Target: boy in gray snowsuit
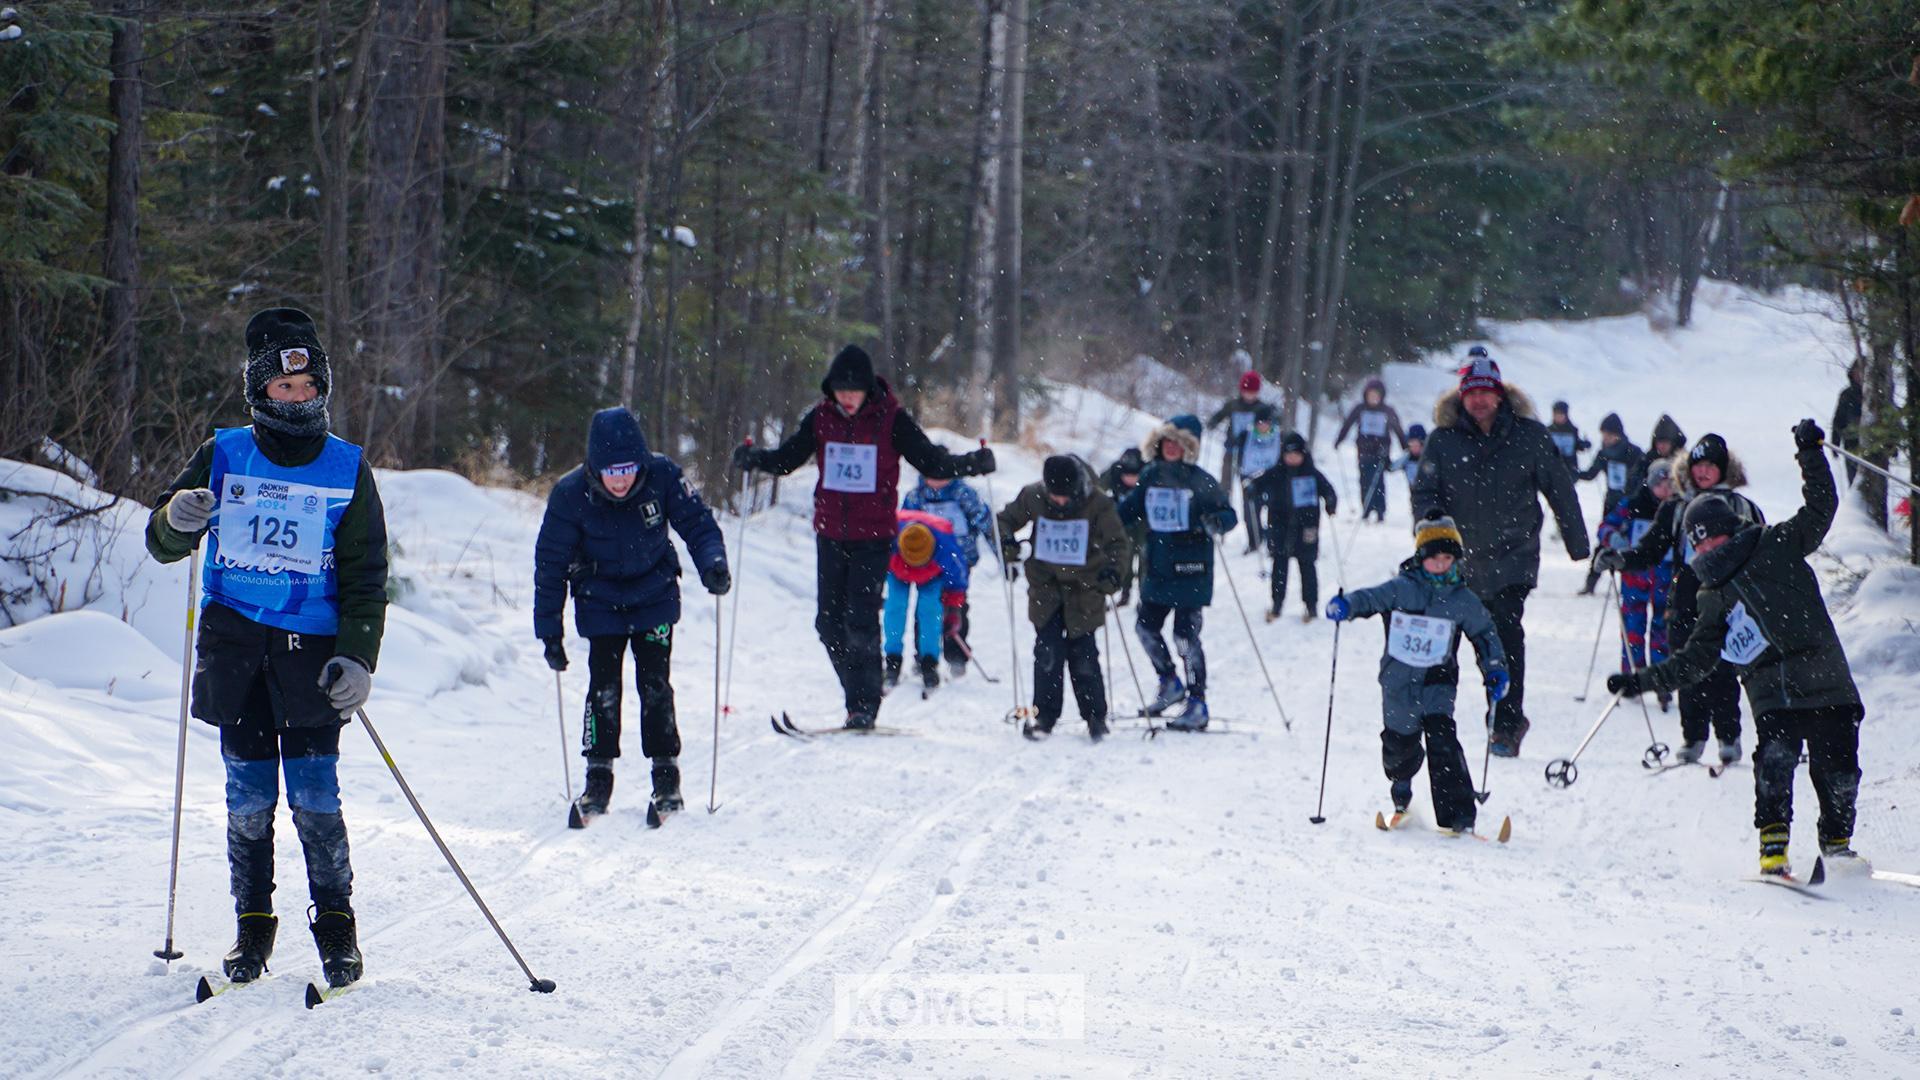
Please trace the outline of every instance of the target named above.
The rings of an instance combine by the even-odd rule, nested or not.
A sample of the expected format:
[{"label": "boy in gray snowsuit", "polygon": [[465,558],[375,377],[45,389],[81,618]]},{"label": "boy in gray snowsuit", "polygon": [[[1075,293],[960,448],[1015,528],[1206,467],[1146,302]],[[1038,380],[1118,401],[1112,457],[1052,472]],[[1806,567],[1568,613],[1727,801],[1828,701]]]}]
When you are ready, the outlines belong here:
[{"label": "boy in gray snowsuit", "polygon": [[1394,813],[1404,814],[1412,798],[1412,779],[1421,767],[1423,732],[1436,823],[1443,829],[1470,833],[1475,823],[1476,800],[1466,759],[1457,735],[1453,713],[1459,674],[1457,650],[1462,635],[1472,639],[1490,700],[1499,701],[1509,686],[1504,654],[1493,621],[1479,599],[1467,587],[1456,563],[1465,555],[1460,533],[1450,518],[1435,515],[1416,524],[1416,553],[1402,564],[1398,575],[1381,585],[1334,597],[1326,607],[1326,617],[1337,622],[1375,614],[1383,616],[1387,644],[1379,669],[1385,727],[1382,733],[1383,763],[1390,782]]}]

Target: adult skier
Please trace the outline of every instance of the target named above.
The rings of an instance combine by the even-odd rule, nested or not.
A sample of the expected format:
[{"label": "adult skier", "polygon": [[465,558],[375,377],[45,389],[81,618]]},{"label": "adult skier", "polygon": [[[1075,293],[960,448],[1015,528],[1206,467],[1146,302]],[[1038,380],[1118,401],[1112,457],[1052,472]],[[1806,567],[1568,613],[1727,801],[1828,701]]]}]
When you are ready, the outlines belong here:
[{"label": "adult skier", "polygon": [[735,468],[787,475],[811,460],[818,466],[813,517],[817,556],[817,632],[842,685],[848,729],[872,729],[881,701],[880,621],[881,595],[894,542],[899,462],[903,457],[924,475],[940,478],[990,474],[996,466],[990,448],[956,456],[933,444],[875,370],[869,355],[851,344],[835,357],[821,385],[823,398],[802,417],[790,436],[776,448],[736,447],[732,458]]},{"label": "adult skier", "polygon": [[535,546],[533,629],[554,672],[567,670],[562,618],[567,595],[573,594],[575,630],[589,642],[589,679],[583,722],[582,752],[587,764],[585,789],[576,802],[578,823],[606,812],[614,783],[614,762],[621,756],[623,661],[631,649],[640,703],[642,751],[651,762],[652,804],[663,815],[683,808],[677,759],[681,748],[671,676],[672,632],[681,615],[680,562],[669,535],[669,527],[681,537],[709,594],[724,595],[731,585],[723,537],[708,507],[671,458],[649,451],[636,418],[623,406],[599,410],[591,420],[584,463],[564,475],[552,488]]},{"label": "adult skier", "polygon": [[236,941],[221,963],[228,980],[248,983],[265,971],[275,943],[273,825],[284,771],[287,799],[305,858],[310,899],[309,924],[329,986],[347,986],[364,972],[351,900],[352,873],[337,774],[341,727],[368,700],[384,628],[388,567],[386,523],[374,476],[360,448],[328,433],[331,366],[311,318],[295,308],[271,308],[253,315],[245,330],[244,397],[254,424],[215,431],[155,503],[144,534],[149,554],[164,564],[184,558],[205,539],[203,591],[192,686],[192,715],[218,727],[226,779],[227,851],[237,922]]}]

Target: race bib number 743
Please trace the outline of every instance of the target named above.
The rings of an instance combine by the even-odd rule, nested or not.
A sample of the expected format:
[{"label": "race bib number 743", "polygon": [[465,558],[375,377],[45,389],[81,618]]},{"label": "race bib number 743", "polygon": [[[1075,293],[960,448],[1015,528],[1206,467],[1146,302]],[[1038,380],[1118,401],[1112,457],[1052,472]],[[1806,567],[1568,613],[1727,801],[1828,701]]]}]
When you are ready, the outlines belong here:
[{"label": "race bib number 743", "polygon": [[877,446],[870,444],[853,444],[829,441],[824,447],[822,485],[825,490],[847,493],[874,493],[877,489]]}]

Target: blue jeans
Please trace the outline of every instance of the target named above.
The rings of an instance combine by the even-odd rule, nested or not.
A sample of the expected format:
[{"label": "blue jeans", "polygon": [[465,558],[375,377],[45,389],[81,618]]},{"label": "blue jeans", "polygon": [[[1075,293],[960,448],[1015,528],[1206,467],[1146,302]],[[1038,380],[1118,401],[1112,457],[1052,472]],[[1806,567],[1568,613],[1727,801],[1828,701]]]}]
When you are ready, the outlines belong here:
[{"label": "blue jeans", "polygon": [[[941,577],[918,587],[918,595],[912,603],[917,657],[938,657],[941,653],[942,627]],[[882,652],[890,656],[902,656],[909,605],[909,594],[916,586],[888,574],[883,619]]]}]

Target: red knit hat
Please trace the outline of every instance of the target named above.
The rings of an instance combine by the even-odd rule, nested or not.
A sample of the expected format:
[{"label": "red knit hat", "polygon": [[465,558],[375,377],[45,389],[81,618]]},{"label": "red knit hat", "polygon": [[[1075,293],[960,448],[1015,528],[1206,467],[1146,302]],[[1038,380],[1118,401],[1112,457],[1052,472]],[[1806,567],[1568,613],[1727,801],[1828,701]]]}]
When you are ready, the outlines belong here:
[{"label": "red knit hat", "polygon": [[1480,355],[1471,359],[1468,364],[1460,369],[1459,391],[1463,394],[1472,390],[1490,390],[1504,394],[1504,385],[1499,367],[1496,361],[1484,355]]},{"label": "red knit hat", "polygon": [[1262,378],[1256,370],[1248,370],[1241,375],[1239,382],[1239,390],[1243,393],[1258,393],[1262,387]]}]

